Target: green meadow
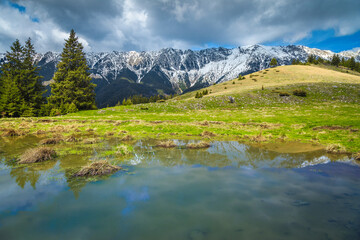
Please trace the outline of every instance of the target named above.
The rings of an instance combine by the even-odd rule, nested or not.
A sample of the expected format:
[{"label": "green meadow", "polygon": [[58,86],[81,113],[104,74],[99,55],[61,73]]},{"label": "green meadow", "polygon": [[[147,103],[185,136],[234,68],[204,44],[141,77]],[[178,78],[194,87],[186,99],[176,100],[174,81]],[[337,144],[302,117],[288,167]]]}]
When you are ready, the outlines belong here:
[{"label": "green meadow", "polygon": [[[360,151],[360,76],[315,66],[296,66],[284,66],[263,70],[246,76],[241,80],[236,79],[207,87],[208,93],[201,98],[195,98],[196,92],[191,92],[163,102],[113,107],[103,109],[79,112],[56,117],[34,118],[0,119],[0,133],[5,139],[9,134],[10,129],[16,135],[22,136],[32,134],[47,137],[61,136],[65,138],[75,136],[84,140],[89,139],[99,139],[111,137],[126,140],[147,138],[160,140],[175,139],[192,139],[209,141],[214,140],[233,140],[253,144],[260,144],[290,142],[296,141],[318,145],[334,153],[355,153]],[[306,97],[294,95],[295,91],[305,93]]]}]

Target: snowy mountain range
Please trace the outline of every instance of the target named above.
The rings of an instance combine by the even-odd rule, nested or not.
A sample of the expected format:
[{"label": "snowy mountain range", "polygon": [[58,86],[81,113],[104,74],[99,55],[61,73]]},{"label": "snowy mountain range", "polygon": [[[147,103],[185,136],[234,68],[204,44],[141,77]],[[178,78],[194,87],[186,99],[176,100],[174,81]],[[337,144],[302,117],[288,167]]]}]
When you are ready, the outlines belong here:
[{"label": "snowy mountain range", "polygon": [[[313,54],[327,60],[331,59],[334,53],[330,51],[315,49],[304,46],[272,46],[252,45],[230,49],[220,47],[196,51],[190,50],[180,50],[168,48],[157,51],[141,52],[117,52],[87,53],[86,56],[93,80],[97,85],[96,89],[97,103],[99,107],[111,106],[127,97],[140,94],[147,96],[158,94],[174,94],[193,90],[213,84],[237,78],[239,74],[243,75],[264,69],[269,67],[270,60],[275,57],[280,65],[289,65],[294,58],[305,62],[309,54]],[[49,52],[37,55],[37,61],[44,79],[44,84],[48,85],[56,69],[56,65],[60,59],[60,53]],[[346,51],[338,53],[340,57],[348,58],[353,57],[360,62],[360,49],[353,51]],[[4,59],[5,54],[0,54],[0,64]]]}]

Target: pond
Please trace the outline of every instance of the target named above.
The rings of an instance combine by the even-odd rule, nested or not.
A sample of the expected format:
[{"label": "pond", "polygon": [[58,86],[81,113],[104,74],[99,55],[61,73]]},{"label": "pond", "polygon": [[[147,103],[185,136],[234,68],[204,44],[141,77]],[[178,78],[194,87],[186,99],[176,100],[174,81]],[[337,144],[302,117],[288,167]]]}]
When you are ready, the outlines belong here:
[{"label": "pond", "polygon": [[[14,156],[37,144],[38,139],[1,140],[0,149],[0,239],[261,239],[360,239],[360,167],[346,156],[327,155],[323,150],[307,148],[306,152],[296,151],[280,152],[271,147],[258,147],[246,145],[236,142],[211,142],[210,149],[185,149],[186,141],[175,140],[178,147],[173,149],[156,148],[153,140],[134,141],[130,143],[134,149],[134,154],[123,158],[117,163],[125,169],[110,176],[96,179],[72,178],[72,168],[86,164],[89,160],[102,158],[101,152],[108,151],[113,146],[120,143],[116,140],[110,140],[101,145],[92,146],[85,152],[61,155],[56,161],[19,168],[14,162]],[[115,157],[110,154],[108,158],[115,161]]]}]

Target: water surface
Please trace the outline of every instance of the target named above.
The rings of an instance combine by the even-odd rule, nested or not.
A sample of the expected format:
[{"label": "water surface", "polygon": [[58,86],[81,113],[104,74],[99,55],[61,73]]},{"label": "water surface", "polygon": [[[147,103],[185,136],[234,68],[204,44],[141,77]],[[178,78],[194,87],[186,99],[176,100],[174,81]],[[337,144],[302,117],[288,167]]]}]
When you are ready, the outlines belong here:
[{"label": "water surface", "polygon": [[0,239],[360,239],[360,168],[344,156],[331,156],[322,151],[315,151],[303,153],[280,153],[233,142],[213,142],[208,150],[191,150],[182,148],[188,142],[178,141],[179,149],[163,149],[155,147],[154,141],[143,141],[133,142],[135,154],[124,158],[119,163],[125,170],[96,181],[71,178],[72,167],[82,165],[99,156],[101,149],[108,149],[111,144],[120,144],[115,140],[91,149],[86,154],[61,156],[59,160],[30,167],[16,167],[12,157],[37,144],[33,139],[30,141],[18,140],[16,149],[9,152],[11,142],[2,143],[0,173]]}]

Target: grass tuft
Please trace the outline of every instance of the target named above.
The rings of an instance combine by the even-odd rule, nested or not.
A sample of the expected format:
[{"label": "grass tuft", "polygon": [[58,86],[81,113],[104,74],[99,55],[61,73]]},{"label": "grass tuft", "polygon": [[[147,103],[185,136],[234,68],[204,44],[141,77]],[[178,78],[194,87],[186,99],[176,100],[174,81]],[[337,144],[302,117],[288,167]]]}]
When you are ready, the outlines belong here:
[{"label": "grass tuft", "polygon": [[190,143],[185,146],[190,149],[194,149],[209,148],[210,146],[211,145],[207,142],[202,141],[198,143]]},{"label": "grass tuft", "polygon": [[158,146],[156,147],[169,148],[173,148],[177,146],[174,141],[168,140],[170,141],[162,141],[156,145]]},{"label": "grass tuft", "polygon": [[41,148],[30,149],[25,152],[20,158],[19,163],[23,164],[26,163],[31,163],[42,162],[54,159],[56,157],[56,153],[53,149],[45,147],[39,147]]},{"label": "grass tuft", "polygon": [[101,160],[92,163],[82,168],[81,170],[74,174],[75,177],[92,176],[100,176],[110,174],[118,171],[122,169],[121,167],[114,165],[112,165],[105,160]]}]

